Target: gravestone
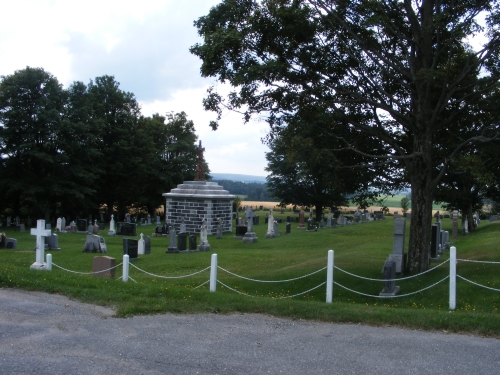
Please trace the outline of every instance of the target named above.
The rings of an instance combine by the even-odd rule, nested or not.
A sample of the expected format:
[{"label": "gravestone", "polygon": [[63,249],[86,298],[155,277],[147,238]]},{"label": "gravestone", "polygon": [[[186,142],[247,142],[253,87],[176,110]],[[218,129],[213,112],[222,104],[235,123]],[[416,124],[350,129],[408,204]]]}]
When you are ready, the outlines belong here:
[{"label": "gravestone", "polygon": [[132,236],[136,236],[136,225],[135,223],[121,222],[122,223],[118,223],[117,233],[115,234],[119,235]]},{"label": "gravestone", "polygon": [[274,236],[277,237],[279,236],[279,229],[278,224],[275,220],[274,225]]},{"label": "gravestone", "polygon": [[57,219],[56,226],[56,230],[57,232],[61,232],[64,228],[62,226],[62,220],[60,217]]},{"label": "gravestone", "polygon": [[395,286],[396,280],[395,282],[396,272],[396,263],[392,260],[388,260],[384,265],[384,286],[383,290],[378,294],[381,296],[395,296],[400,290],[399,286]]},{"label": "gravestone", "polygon": [[48,245],[48,249],[51,250],[57,250],[55,251],[61,250],[58,246],[58,238],[57,234],[54,233],[49,236],[46,236],[45,239],[45,244]]},{"label": "gravestone", "polygon": [[11,238],[6,237],[2,234],[0,241],[0,248],[11,249],[17,249],[17,239]]},{"label": "gravestone", "polygon": [[208,242],[208,231],[205,219],[203,219],[201,224],[200,227],[200,243],[198,246],[198,250],[201,251],[209,251],[210,249],[210,245]]},{"label": "gravestone", "polygon": [[177,247],[177,234],[174,226],[170,229],[169,234],[169,245],[167,249],[166,253],[178,253],[179,251]]},{"label": "gravestone", "polygon": [[302,230],[306,229],[305,228],[304,221],[304,210],[301,210],[299,214],[299,224],[297,228],[297,229]]},{"label": "gravestone", "polygon": [[286,230],[285,234],[290,234],[291,232],[291,224],[292,223],[288,222],[286,224]]},{"label": "gravestone", "polygon": [[37,227],[31,229],[31,235],[36,235],[36,259],[34,263],[29,268],[39,270],[45,269],[46,264],[44,260],[45,242],[45,237],[51,235],[51,231],[45,229],[45,220],[37,220]]},{"label": "gravestone", "polygon": [[46,230],[51,230],[51,224],[49,223],[50,224],[46,224],[45,227]]},{"label": "gravestone", "polygon": [[99,233],[99,228],[100,230],[98,223],[97,225],[97,220],[95,220],[95,222],[92,229],[93,229],[92,232],[93,234],[98,235]]},{"label": "gravestone", "polygon": [[140,234],[140,239],[138,241],[138,255],[144,255],[145,253],[145,242],[143,237],[144,237],[143,233]]},{"label": "gravestone", "polygon": [[66,220],[63,216],[61,219],[61,224],[62,232],[66,232],[67,231],[66,224]]},{"label": "gravestone", "polygon": [[129,259],[132,260],[138,259],[138,240],[134,239],[127,238],[123,238],[122,240],[123,248],[123,255],[129,255]]},{"label": "gravestone", "polygon": [[151,254],[151,242],[150,237],[146,235],[145,237],[144,235],[144,253],[147,254]]},{"label": "gravestone", "polygon": [[401,218],[395,220],[394,229],[393,256],[395,255],[394,259],[396,263],[396,273],[405,273],[405,244],[406,220]]},{"label": "gravestone", "polygon": [[189,235],[185,232],[181,232],[178,236],[177,246],[179,251],[183,251],[187,250],[187,237]]},{"label": "gravestone", "polygon": [[161,225],[161,220],[160,216],[156,216],[156,225]]},{"label": "gravestone", "polygon": [[222,237],[223,226],[222,219],[218,218],[217,219],[217,226],[216,237],[217,239],[221,239]]},{"label": "gravestone", "polygon": [[445,248],[445,249],[449,249],[450,245],[449,240],[449,233],[448,231],[444,231],[443,240]]},{"label": "gravestone", "polygon": [[327,219],[327,227],[330,228],[332,227],[332,217],[331,213],[329,213]]},{"label": "gravestone", "polygon": [[6,219],[6,226],[9,227],[10,227],[12,222],[11,223],[11,219],[12,221],[11,216],[8,216]]},{"label": "gravestone", "polygon": [[198,251],[197,244],[197,238],[196,234],[190,234],[189,237],[189,250],[192,251]]},{"label": "gravestone", "polygon": [[89,224],[87,230],[88,233],[91,234],[95,234],[93,233],[94,229],[93,230],[94,226],[91,224]]},{"label": "gravestone", "polygon": [[112,213],[110,223],[110,228],[108,232],[108,236],[114,236],[116,235],[115,226],[114,216]]},{"label": "gravestone", "polygon": [[116,270],[116,259],[108,256],[96,256],[93,258],[92,269],[92,277],[111,278],[115,278]]},{"label": "gravestone", "polygon": [[247,231],[242,239],[243,244],[244,243],[254,243],[258,241],[258,239],[253,231],[253,221],[254,213],[251,207],[247,207],[246,209],[245,216],[246,220],[247,218]]},{"label": "gravestone", "polygon": [[25,224],[21,223],[19,227],[19,231],[21,232],[25,232]]},{"label": "gravestone", "polygon": [[452,240],[455,241],[456,241],[458,232],[458,211],[456,210],[454,210],[452,214]]},{"label": "gravestone", "polygon": [[83,219],[78,219],[77,224],[77,231],[75,232],[83,234],[84,232],[86,235],[88,227],[87,224],[87,220]]},{"label": "gravestone", "polygon": [[242,226],[238,225],[237,227],[236,225],[236,230],[234,238],[240,239],[243,238],[247,231],[247,226]]},{"label": "gravestone", "polygon": [[273,211],[271,208],[268,218],[268,227],[266,235],[266,238],[273,238],[275,237],[274,226],[274,220]]},{"label": "gravestone", "polygon": [[100,236],[96,235],[87,235],[85,244],[82,252],[91,253],[107,253],[107,247],[104,238]]}]

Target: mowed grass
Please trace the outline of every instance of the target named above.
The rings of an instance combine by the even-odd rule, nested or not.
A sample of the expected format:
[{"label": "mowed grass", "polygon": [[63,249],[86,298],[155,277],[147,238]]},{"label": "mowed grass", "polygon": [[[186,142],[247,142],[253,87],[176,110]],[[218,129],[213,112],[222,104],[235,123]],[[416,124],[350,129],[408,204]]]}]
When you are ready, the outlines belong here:
[{"label": "mowed grass", "polygon": [[[257,243],[245,244],[227,232],[221,240],[209,235],[211,251],[194,253],[166,254],[169,239],[165,237],[151,237],[151,254],[142,256],[132,264],[152,274],[168,277],[178,277],[206,270],[188,278],[168,279],[143,273],[131,265],[130,275],[135,281],[121,282],[122,267],[117,267],[115,279],[106,279],[64,271],[54,266],[52,272],[29,270],[35,259],[35,237],[27,233],[7,232],[7,236],[18,238],[18,250],[0,250],[0,287],[42,291],[62,294],[81,301],[115,308],[117,316],[122,317],[141,314],[176,313],[262,313],[289,318],[376,325],[394,325],[417,329],[465,332],[500,337],[500,292],[485,289],[457,279],[457,309],[449,311],[449,281],[444,279],[449,273],[449,263],[445,263],[432,272],[407,280],[398,281],[401,295],[418,292],[408,297],[385,299],[363,296],[344,289],[340,285],[361,293],[378,296],[384,283],[354,277],[335,268],[333,304],[326,304],[326,285],[318,286],[326,281],[326,269],[318,272],[327,265],[327,253],[331,248],[335,253],[335,266],[354,274],[373,279],[382,279],[381,269],[386,258],[392,251],[394,219],[389,217],[385,220],[309,232],[297,230],[297,223],[292,223],[292,234],[284,235],[285,225],[280,223],[281,236],[271,239],[264,238],[268,227],[264,223],[265,212],[257,212],[262,223],[253,227],[259,239]],[[500,262],[500,222],[491,223],[483,221],[475,232],[458,238],[453,245],[457,247],[458,258]],[[87,236],[79,234],[59,234],[60,251],[50,251],[55,264],[73,272],[91,273],[93,254],[81,253]],[[477,283],[500,290],[500,264],[487,264],[459,262],[457,268],[458,274]],[[261,283],[239,278],[219,268],[218,279],[225,287],[219,283],[215,293],[209,292],[209,281],[211,255],[218,254],[218,265],[223,269],[250,279],[272,281],[293,279],[313,273],[309,276],[288,282]],[[116,258],[117,264],[122,262],[122,236],[108,237],[106,229],[103,234],[106,240],[109,256]],[[138,226],[137,232],[152,235],[154,226]],[[452,220],[446,219],[442,224],[451,233]],[[440,263],[448,259],[449,251],[441,255]],[[417,292],[436,283],[435,287]],[[287,214],[276,215],[284,219]],[[407,243],[409,227],[407,222]]]}]

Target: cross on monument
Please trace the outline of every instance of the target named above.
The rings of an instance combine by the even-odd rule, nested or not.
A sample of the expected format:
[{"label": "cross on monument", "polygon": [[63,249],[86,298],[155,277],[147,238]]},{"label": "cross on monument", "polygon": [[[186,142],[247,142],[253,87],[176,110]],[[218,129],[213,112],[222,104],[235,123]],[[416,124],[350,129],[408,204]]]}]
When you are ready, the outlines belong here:
[{"label": "cross on monument", "polygon": [[35,263],[32,264],[30,268],[40,270],[45,269],[44,254],[45,246],[45,242],[44,238],[51,235],[51,230],[45,230],[45,220],[37,220],[37,228],[31,228],[31,235],[36,235],[36,258]]},{"label": "cross on monument", "polygon": [[255,215],[251,207],[247,206],[245,214],[245,216],[247,220],[247,231],[249,232],[253,232],[253,218]]},{"label": "cross on monument", "polygon": [[206,150],[202,147],[202,143],[200,139],[199,144],[198,148],[197,146],[198,152],[198,160],[196,168],[195,178],[194,181],[205,181],[205,172],[203,164],[203,152]]}]

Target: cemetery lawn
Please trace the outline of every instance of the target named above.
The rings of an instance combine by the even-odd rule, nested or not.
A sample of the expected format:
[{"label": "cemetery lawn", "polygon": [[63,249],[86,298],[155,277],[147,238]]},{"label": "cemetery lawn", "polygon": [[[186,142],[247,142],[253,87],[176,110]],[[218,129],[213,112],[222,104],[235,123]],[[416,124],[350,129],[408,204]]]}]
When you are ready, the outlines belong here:
[{"label": "cemetery lawn", "polygon": [[[36,271],[29,268],[35,260],[35,237],[26,232],[22,233],[6,230],[6,236],[18,238],[18,250],[0,249],[0,288],[16,288],[62,294],[79,301],[116,308],[117,318],[143,314],[178,313],[260,313],[289,318],[355,324],[366,324],[378,326],[397,326],[415,329],[470,333],[500,338],[500,264],[484,264],[459,261],[456,274],[498,291],[488,290],[457,278],[457,308],[453,311],[449,311],[449,280],[449,262],[444,263],[433,271],[408,280],[397,281],[401,295],[418,291],[437,283],[434,287],[406,297],[387,299],[371,298],[344,290],[340,285],[361,293],[378,296],[384,283],[356,278],[335,268],[334,277],[333,303],[329,304],[325,302],[326,279],[327,252],[332,248],[335,252],[335,266],[354,274],[375,279],[382,279],[381,271],[385,260],[392,251],[394,221],[392,217],[379,221],[309,232],[296,230],[298,224],[292,223],[291,235],[285,235],[284,219],[289,213],[275,215],[283,218],[279,238],[265,239],[267,227],[264,223],[265,212],[257,211],[261,224],[253,226],[258,238],[258,243],[246,244],[226,232],[221,240],[209,235],[211,251],[190,253],[166,254],[169,239],[165,237],[151,237],[151,253],[131,262],[130,277],[135,281],[122,282],[122,267],[116,268],[116,279],[108,279],[64,271],[57,266],[76,272],[91,273],[93,257],[102,254],[82,253],[86,236],[81,234],[59,234],[59,251],[51,251],[54,265],[52,271]],[[458,238],[452,245],[457,247],[457,258],[464,259],[500,262],[500,222],[482,222],[475,232]],[[106,241],[109,256],[116,258],[117,265],[122,262],[122,236],[107,237],[107,229],[102,233]],[[209,292],[210,263],[213,252],[218,256],[218,277],[217,292]],[[262,283],[236,277],[224,270],[252,279],[272,281],[292,279],[314,273],[307,277],[288,282]],[[204,271],[188,278],[167,279],[139,272],[135,266],[152,274],[171,277],[182,276]],[[137,233],[151,234],[155,230],[153,225],[137,227]],[[446,218],[443,222],[444,230],[452,231],[452,221]],[[449,251],[445,251],[439,263],[432,263],[431,268],[449,259]],[[407,241],[409,229],[407,222]]]}]

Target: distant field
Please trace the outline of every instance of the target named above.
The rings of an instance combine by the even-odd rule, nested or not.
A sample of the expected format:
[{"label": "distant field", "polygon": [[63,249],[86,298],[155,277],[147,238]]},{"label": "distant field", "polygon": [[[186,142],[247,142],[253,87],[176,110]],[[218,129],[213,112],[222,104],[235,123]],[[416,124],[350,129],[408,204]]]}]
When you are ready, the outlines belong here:
[{"label": "distant field", "polygon": [[[401,200],[406,195],[396,195],[393,197],[388,197],[386,201],[385,200],[385,205],[389,208],[389,212],[392,213],[397,212],[402,213],[400,204]],[[249,205],[253,208],[260,208],[262,205],[264,209],[269,210],[271,207],[273,210],[280,209],[277,202],[272,202],[250,201],[245,200],[241,203],[243,207]],[[433,204],[433,214],[437,211],[444,211],[440,204]],[[373,206],[367,209],[373,211],[379,211],[381,208],[381,206]],[[344,210],[356,210],[357,206],[350,206],[348,207],[343,207]],[[290,211],[294,205],[289,205],[285,208]],[[411,212],[411,201],[410,206],[409,212]],[[244,195],[239,198],[243,199]]]}]

